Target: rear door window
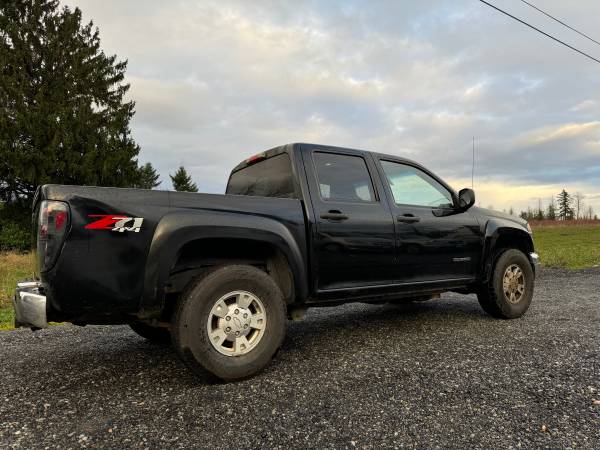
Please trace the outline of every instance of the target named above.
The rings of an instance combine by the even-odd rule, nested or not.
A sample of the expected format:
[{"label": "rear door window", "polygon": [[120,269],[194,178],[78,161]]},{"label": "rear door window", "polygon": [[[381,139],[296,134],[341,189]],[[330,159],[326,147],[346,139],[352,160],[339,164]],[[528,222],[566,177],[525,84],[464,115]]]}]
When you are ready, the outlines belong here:
[{"label": "rear door window", "polygon": [[313,156],[321,198],[325,201],[342,202],[372,202],[376,201],[372,181],[365,161],[362,157],[349,155],[337,154],[322,152],[314,152]]}]

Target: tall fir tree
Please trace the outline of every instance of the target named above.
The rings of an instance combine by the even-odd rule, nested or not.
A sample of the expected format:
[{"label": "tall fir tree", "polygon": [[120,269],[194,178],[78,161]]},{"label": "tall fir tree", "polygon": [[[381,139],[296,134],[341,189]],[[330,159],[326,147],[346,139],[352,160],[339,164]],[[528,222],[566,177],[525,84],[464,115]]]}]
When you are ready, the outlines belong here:
[{"label": "tall fir tree", "polygon": [[99,30],[92,23],[82,24],[82,15],[80,9],[60,8],[58,0],[5,0],[0,3],[0,201],[29,204],[38,185],[48,183],[126,187],[137,185],[140,177],[136,159],[140,149],[131,136],[129,123],[134,113],[134,102],[123,100],[130,86],[123,82],[127,61],[116,61],[116,56],[107,56],[100,48]]},{"label": "tall fir tree", "polygon": [[569,220],[573,219],[573,215],[574,213],[571,205],[572,201],[571,195],[564,189],[558,195],[557,199],[558,211],[558,218],[561,220]]},{"label": "tall fir tree", "polygon": [[162,183],[159,180],[160,176],[156,172],[152,164],[149,162],[139,168],[139,179],[134,187],[142,189],[153,189],[157,187]]},{"label": "tall fir tree", "polygon": [[548,220],[556,220],[556,206],[553,197],[547,207],[546,218]]},{"label": "tall fir tree", "polygon": [[198,192],[198,189],[195,183],[193,183],[191,178],[184,167],[181,165],[175,174],[170,176],[173,186],[173,188],[177,191],[194,192]]}]

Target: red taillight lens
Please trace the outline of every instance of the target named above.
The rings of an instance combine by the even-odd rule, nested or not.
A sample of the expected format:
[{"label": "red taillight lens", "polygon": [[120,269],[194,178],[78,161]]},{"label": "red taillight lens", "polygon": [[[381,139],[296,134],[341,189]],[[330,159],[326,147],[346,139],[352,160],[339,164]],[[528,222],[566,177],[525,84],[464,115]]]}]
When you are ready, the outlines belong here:
[{"label": "red taillight lens", "polygon": [[46,200],[41,202],[39,211],[37,241],[37,249],[39,269],[41,272],[51,269],[57,257],[68,228],[69,218],[69,209],[67,203],[56,201],[48,201]]},{"label": "red taillight lens", "polygon": [[68,213],[65,211],[57,211],[54,215],[54,217],[55,227],[57,231],[63,230],[63,229],[66,225],[68,218]]}]

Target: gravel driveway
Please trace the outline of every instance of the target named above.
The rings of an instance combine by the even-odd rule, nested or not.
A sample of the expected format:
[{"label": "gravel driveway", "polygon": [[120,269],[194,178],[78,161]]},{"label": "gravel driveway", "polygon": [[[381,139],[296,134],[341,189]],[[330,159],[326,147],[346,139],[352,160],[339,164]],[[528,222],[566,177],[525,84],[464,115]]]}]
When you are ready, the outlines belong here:
[{"label": "gravel driveway", "polygon": [[284,346],[267,370],[251,380],[230,384],[210,384],[207,380],[195,378],[183,367],[169,347],[152,346],[125,327],[56,327],[35,333],[25,330],[0,333],[0,448],[134,447],[139,448],[189,447],[235,449],[239,448],[466,447],[493,448],[526,447],[556,447],[600,448],[600,398],[600,268],[580,271],[542,270],[532,308],[522,320],[498,321],[483,315],[474,297],[449,294],[438,300],[399,307],[355,304],[341,307],[310,310],[304,322],[290,323]]}]

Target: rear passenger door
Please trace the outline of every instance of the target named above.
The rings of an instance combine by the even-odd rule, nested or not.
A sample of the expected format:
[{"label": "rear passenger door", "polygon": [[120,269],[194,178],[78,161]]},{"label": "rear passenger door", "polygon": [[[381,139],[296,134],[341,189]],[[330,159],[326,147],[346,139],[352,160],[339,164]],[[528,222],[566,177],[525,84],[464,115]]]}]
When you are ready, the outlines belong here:
[{"label": "rear passenger door", "polygon": [[383,187],[377,174],[373,159],[369,154],[347,150],[328,151],[319,149],[303,152],[304,164],[306,169],[309,189],[316,222],[313,232],[313,257],[316,264],[317,288],[321,290],[339,289],[386,284],[392,282],[394,275],[395,235],[393,218],[388,205],[383,197]]}]

